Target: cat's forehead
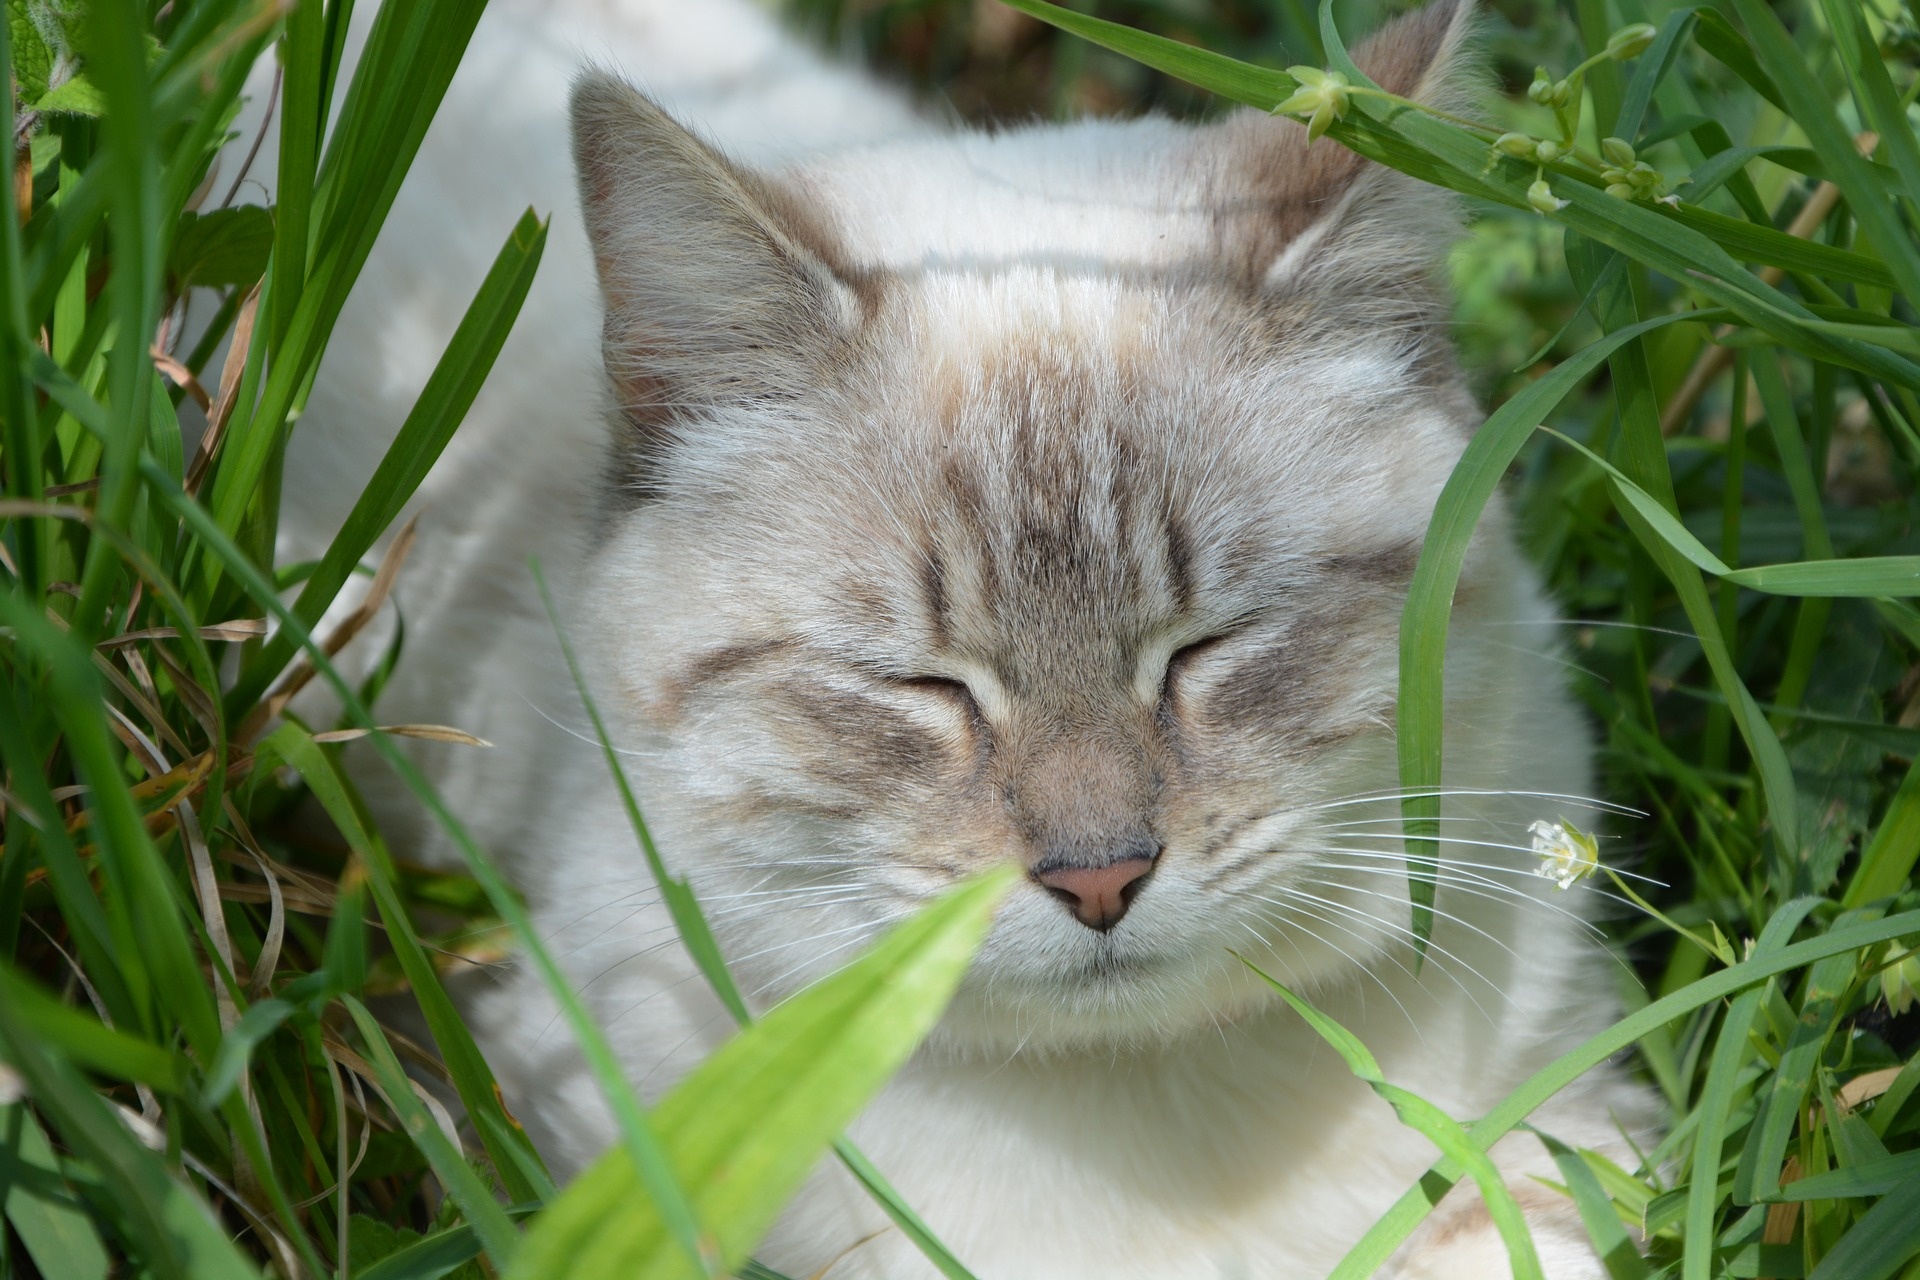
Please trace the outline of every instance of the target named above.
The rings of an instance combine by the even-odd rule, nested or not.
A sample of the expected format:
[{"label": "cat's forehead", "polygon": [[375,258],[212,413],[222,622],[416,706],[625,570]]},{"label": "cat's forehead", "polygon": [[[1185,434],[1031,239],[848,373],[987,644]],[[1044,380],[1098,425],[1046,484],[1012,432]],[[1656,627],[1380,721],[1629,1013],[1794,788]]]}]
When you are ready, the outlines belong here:
[{"label": "cat's forehead", "polygon": [[1048,260],[1056,264],[1163,265],[1206,254],[1219,235],[1219,206],[1208,173],[1222,158],[1196,148],[1193,128],[1155,117],[1131,121],[1086,121],[1065,127],[1031,128],[929,140],[908,140],[822,157],[782,177],[836,243],[834,256],[855,270],[986,269],[1016,261]]},{"label": "cat's forehead", "polygon": [[1418,379],[1389,347],[1364,344],[1271,357],[1219,338],[1206,301],[1029,268],[934,281],[935,295],[903,302],[898,325],[882,325],[864,375],[853,380],[808,447],[772,454],[769,489],[820,495],[821,527],[798,544],[829,573],[888,598],[895,616],[940,619],[933,632],[972,651],[1041,653],[1085,667],[1093,652],[1120,654],[1180,621],[1238,615],[1321,577],[1330,564],[1384,564],[1403,574],[1462,437],[1454,418],[1418,389]]}]

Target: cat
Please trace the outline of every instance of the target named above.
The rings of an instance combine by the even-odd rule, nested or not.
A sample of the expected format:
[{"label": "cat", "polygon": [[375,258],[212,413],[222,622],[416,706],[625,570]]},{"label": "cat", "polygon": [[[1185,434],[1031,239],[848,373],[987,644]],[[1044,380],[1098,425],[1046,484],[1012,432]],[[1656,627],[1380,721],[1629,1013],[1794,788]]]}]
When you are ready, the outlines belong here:
[{"label": "cat", "polygon": [[[329,352],[288,458],[286,555],[324,545],[426,374],[500,239],[529,201],[554,218],[541,275],[472,417],[415,500],[421,532],[396,592],[408,639],[380,718],[453,723],[496,746],[409,745],[525,893],[638,1086],[655,1097],[731,1030],[673,938],[524,566],[540,556],[668,863],[692,879],[740,982],[762,1009],[823,975],[960,878],[1010,858],[1026,866],[949,1013],[850,1134],[981,1280],[1322,1276],[1435,1157],[1235,955],[1246,957],[1362,1036],[1391,1080],[1468,1119],[1613,1018],[1613,979],[1586,922],[1593,893],[1532,875],[1529,824],[1593,812],[1589,732],[1561,684],[1554,617],[1497,501],[1476,534],[1455,601],[1447,673],[1445,858],[1431,955],[1413,965],[1394,742],[1398,617],[1434,500],[1481,416],[1451,351],[1438,268],[1461,219],[1452,199],[1254,111],[1193,125],[1152,117],[973,132],[930,121],[894,91],[809,53],[745,0],[495,0]],[[563,1176],[607,1146],[609,1116],[536,977],[512,971],[469,999],[469,1013],[514,1109]],[[903,1279],[936,1274],[838,1167],[815,1174],[758,1252],[788,1275]],[[1356,49],[1369,76],[1408,97],[1451,101],[1468,83],[1469,3],[1433,0]],[[1497,1148],[1553,1280],[1605,1276],[1537,1138],[1516,1134]],[[1508,1268],[1485,1208],[1461,1191],[1388,1264],[1402,1280],[1484,1280]],[[1565,1142],[1616,1152],[1652,1115],[1646,1092],[1608,1067],[1534,1116]],[[360,771],[384,830],[410,857],[445,858],[445,841],[375,768]]]}]

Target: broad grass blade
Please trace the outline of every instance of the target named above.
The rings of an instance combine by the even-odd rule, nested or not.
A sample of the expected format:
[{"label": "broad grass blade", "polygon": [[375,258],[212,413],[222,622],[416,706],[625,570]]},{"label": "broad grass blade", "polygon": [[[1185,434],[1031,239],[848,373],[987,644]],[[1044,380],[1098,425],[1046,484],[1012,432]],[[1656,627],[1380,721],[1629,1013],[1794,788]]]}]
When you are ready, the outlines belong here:
[{"label": "broad grass blade", "polygon": [[[725,1265],[737,1268],[832,1140],[899,1067],[941,1015],[991,921],[994,908],[1017,876],[1005,867],[969,881],[900,926],[847,968],[792,998],[740,1032],[679,1084],[655,1109],[654,1117],[675,1171],[694,1198],[702,1219],[712,1224]],[[614,1150],[572,1184],[532,1228],[508,1280],[591,1280],[614,1275],[661,1277],[695,1274],[641,1194],[636,1172],[624,1151]]]}]

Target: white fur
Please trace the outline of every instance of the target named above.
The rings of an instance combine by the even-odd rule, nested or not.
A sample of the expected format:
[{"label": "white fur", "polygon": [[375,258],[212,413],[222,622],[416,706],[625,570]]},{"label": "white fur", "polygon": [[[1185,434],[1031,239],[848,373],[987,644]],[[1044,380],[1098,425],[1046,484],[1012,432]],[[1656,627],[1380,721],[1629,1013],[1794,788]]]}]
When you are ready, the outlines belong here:
[{"label": "white fur", "polygon": [[[937,131],[886,90],[803,52],[755,6],[733,0],[494,1],[342,322],[289,455],[287,554],[322,547],[418,390],[497,246],[528,202],[553,219],[541,276],[469,422],[415,499],[422,535],[398,594],[409,645],[381,718],[452,723],[497,743],[493,752],[420,746],[443,794],[523,886],[638,1084],[657,1095],[730,1028],[679,950],[554,652],[524,564],[537,554],[562,587],[566,625],[589,652],[663,849],[695,879],[733,962],[764,1003],[827,971],[941,885],[887,859],[886,832],[862,827],[874,848],[843,848],[801,816],[714,824],[734,777],[775,778],[787,763],[763,725],[723,709],[664,742],[643,710],[663,667],[776,620],[830,647],[861,642],[804,590],[850,560],[902,571],[929,500],[905,480],[945,446],[920,382],[965,380],[987,352],[1022,341],[1072,364],[1123,340],[1193,377],[1124,402],[1146,422],[1222,424],[1193,468],[1221,514],[1205,550],[1219,555],[1244,525],[1315,556],[1418,537],[1461,441],[1458,406],[1407,403],[1407,354],[1395,333],[1371,334],[1263,372],[1213,361],[1202,316],[1128,282],[1130,272],[1205,258],[1218,233],[1188,127],[1153,119],[977,135]],[[1368,818],[1375,860],[1341,872],[1318,915],[1263,900],[1303,884],[1314,863],[1277,861],[1237,897],[1212,893],[1171,861],[1123,927],[1155,976],[1077,1003],[1049,975],[1084,961],[1094,940],[1037,889],[1015,894],[943,1029],[855,1125],[854,1138],[982,1280],[1322,1275],[1436,1155],[1225,952],[1240,947],[1363,1036],[1389,1078],[1467,1119],[1611,1019],[1611,981],[1579,920],[1585,897],[1524,876],[1527,823],[1564,814],[1588,826],[1591,786],[1584,727],[1558,685],[1552,618],[1495,513],[1477,541],[1469,579],[1481,602],[1456,620],[1449,673],[1449,788],[1449,849],[1442,921],[1424,974],[1411,974],[1392,802],[1322,806],[1393,785],[1390,735],[1379,730],[1329,754],[1272,817],[1238,837],[1246,851],[1339,839],[1330,822]],[[598,496],[607,427],[598,353],[600,299],[574,196],[565,120],[567,84],[584,58],[618,68],[734,158],[790,172],[851,258],[916,280],[882,328],[911,379],[856,388],[857,414],[714,412],[678,458],[668,499],[612,515]],[[473,1015],[516,1110],[562,1174],[607,1144],[608,1114],[536,981],[517,973],[473,1003]],[[896,1278],[934,1274],[837,1167],[824,1166],[775,1229],[761,1256],[795,1275],[811,1274],[872,1232],[830,1275]],[[1571,1144],[1618,1147],[1614,1125],[1645,1122],[1640,1092],[1606,1075],[1551,1104],[1535,1121]],[[1500,1275],[1502,1254],[1467,1206],[1394,1264],[1407,1280]],[[1390,628],[1355,646],[1346,715],[1370,716],[1396,681]],[[416,858],[446,857],[442,841],[378,776],[367,777],[385,828]],[[1537,1215],[1551,1280],[1593,1280],[1604,1272],[1550,1207]],[[1530,1137],[1501,1148],[1518,1185],[1551,1166]],[[831,861],[844,893],[774,876],[809,859]],[[957,670],[997,718],[1011,701],[982,670]],[[1185,636],[1168,633],[1142,662],[1144,690]],[[1300,240],[1269,280],[1305,270],[1318,242]],[[990,444],[989,401],[967,418]],[[950,711],[928,703],[911,713],[937,726]]]}]

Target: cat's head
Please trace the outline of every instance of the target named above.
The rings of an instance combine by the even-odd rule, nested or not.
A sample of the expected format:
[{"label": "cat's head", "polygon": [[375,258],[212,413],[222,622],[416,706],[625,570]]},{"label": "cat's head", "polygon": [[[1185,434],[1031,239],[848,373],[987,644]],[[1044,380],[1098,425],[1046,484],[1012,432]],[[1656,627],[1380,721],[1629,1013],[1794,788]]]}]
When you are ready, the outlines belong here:
[{"label": "cat's head", "polygon": [[[1458,223],[1452,201],[1283,121],[1245,112],[1199,128],[1152,120],[923,138],[765,175],[736,168],[620,81],[590,74],[574,94],[575,152],[607,309],[606,358],[616,402],[613,481],[588,599],[608,702],[643,764],[646,796],[668,856],[712,903],[745,985],[780,994],[842,962],[879,929],[969,873],[1012,859],[1030,871],[1001,912],[948,1027],[973,1041],[1144,1038],[1241,1008],[1258,990],[1229,947],[1301,983],[1326,979],[1403,942],[1407,917],[1389,800],[1356,801],[1395,789],[1393,730],[1399,614],[1434,500],[1479,418],[1451,357],[1436,270]],[[1455,706],[1500,698],[1502,654],[1471,639],[1536,608],[1495,516],[1469,561],[1449,682]],[[1443,0],[1387,28],[1357,52],[1371,78],[1409,97],[1445,92],[1466,6]],[[1496,768],[1516,749],[1492,715],[1456,744]],[[1330,846],[1376,859],[1329,870]]]}]

